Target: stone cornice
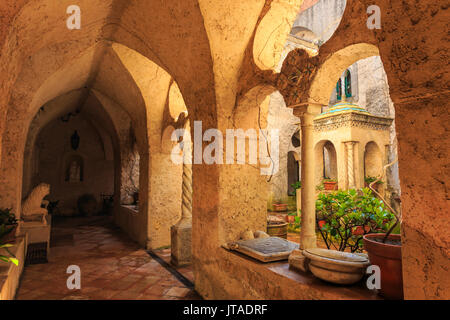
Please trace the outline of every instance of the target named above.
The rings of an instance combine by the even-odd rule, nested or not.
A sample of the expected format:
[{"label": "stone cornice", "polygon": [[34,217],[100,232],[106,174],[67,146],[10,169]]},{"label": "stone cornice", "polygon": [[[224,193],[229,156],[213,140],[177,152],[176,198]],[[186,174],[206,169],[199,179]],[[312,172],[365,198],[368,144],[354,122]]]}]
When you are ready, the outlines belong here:
[{"label": "stone cornice", "polygon": [[375,130],[389,130],[390,127],[393,121],[393,118],[386,117],[373,115],[367,113],[357,112],[344,112],[346,113],[334,114],[329,115],[316,117],[314,120],[314,131],[329,131],[337,129],[343,127],[358,127],[370,129]]}]

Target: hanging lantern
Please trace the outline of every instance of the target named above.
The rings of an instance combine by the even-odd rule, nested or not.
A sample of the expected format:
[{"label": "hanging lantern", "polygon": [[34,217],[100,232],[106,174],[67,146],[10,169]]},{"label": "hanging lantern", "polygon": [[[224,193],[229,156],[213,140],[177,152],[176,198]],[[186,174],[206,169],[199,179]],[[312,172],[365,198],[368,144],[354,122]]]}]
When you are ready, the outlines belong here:
[{"label": "hanging lantern", "polygon": [[79,146],[80,138],[76,130],[75,131],[71,137],[71,146],[73,150],[77,150]]}]

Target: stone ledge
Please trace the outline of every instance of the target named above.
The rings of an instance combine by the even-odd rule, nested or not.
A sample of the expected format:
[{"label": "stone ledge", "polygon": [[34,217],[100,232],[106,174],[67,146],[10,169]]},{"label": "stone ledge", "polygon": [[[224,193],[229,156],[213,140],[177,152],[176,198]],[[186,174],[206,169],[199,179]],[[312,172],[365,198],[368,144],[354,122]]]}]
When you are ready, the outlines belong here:
[{"label": "stone ledge", "polygon": [[122,203],[121,207],[125,209],[127,211],[132,214],[137,214],[139,213],[139,209],[138,211],[137,206],[133,205],[123,205]]},{"label": "stone ledge", "polygon": [[[376,293],[365,288],[363,282],[350,286],[336,285],[322,281],[311,274],[290,269],[288,261],[265,263],[259,262],[239,253],[220,248],[217,252],[215,263],[204,267],[196,265],[196,290],[206,299],[265,299],[288,300],[376,300],[381,299]],[[213,289],[216,285],[220,285],[220,290]]]},{"label": "stone ledge", "polygon": [[15,256],[19,261],[19,265],[17,266],[11,263],[0,261],[0,300],[13,300],[19,285],[20,277],[23,272],[26,254],[26,250],[27,236],[16,237],[15,246],[10,249],[10,250]]}]

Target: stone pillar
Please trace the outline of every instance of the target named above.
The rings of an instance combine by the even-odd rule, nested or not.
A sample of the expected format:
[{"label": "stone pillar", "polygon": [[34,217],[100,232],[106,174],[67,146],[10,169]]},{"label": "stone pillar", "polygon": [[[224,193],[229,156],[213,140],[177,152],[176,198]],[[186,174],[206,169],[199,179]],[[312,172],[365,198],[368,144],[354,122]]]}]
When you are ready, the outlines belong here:
[{"label": "stone pillar", "polygon": [[354,159],[354,148],[355,142],[351,141],[347,141],[349,142],[345,142],[345,143],[347,150],[347,169],[348,185],[348,189],[355,189],[356,187],[355,180]]},{"label": "stone pillar", "polygon": [[313,121],[315,116],[319,114],[321,110],[321,106],[316,104],[309,104],[305,105],[297,106],[294,109],[294,114],[300,117],[301,123],[301,157],[302,161],[301,170],[302,183],[301,196],[301,224],[300,247],[302,249],[312,248],[316,247],[315,220],[316,220],[315,207],[316,196],[314,152],[314,126]]},{"label": "stone pillar", "polygon": [[191,240],[192,230],[192,169],[191,160],[192,154],[187,146],[188,142],[190,147],[191,141],[184,141],[185,145],[183,149],[183,166],[182,189],[182,204],[181,208],[182,214],[180,221],[178,223],[171,227],[171,261],[174,266],[184,266],[190,264],[192,260]]}]

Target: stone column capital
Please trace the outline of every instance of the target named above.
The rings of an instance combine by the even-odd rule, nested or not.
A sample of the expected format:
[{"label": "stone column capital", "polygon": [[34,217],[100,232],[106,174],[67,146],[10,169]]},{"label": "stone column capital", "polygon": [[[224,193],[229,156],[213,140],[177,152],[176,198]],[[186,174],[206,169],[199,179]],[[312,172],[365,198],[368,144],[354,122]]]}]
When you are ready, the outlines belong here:
[{"label": "stone column capital", "polygon": [[301,118],[305,116],[306,115],[310,115],[315,116],[320,114],[323,106],[322,104],[314,103],[303,103],[292,106],[294,115]]}]

